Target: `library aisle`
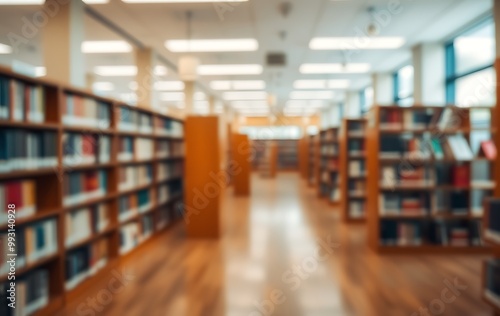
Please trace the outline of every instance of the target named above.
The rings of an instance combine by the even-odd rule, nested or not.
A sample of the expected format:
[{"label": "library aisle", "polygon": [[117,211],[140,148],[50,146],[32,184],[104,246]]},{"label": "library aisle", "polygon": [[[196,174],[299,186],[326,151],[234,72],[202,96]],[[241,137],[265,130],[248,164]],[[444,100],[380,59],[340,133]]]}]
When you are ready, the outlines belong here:
[{"label": "library aisle", "polygon": [[253,316],[264,315],[287,316],[374,315],[461,315],[488,316],[492,314],[480,297],[481,261],[487,257],[454,255],[399,255],[383,256],[372,253],[366,244],[366,227],[357,225],[348,227],[341,223],[338,210],[324,207],[325,201],[317,199],[316,191],[307,187],[307,183],[296,173],[280,173],[276,179],[264,179],[255,174],[252,178],[252,194],[249,198],[233,196],[230,188],[226,193],[223,205],[223,236],[220,241],[186,240],[184,223],[177,224],[131,255],[124,264],[102,278],[101,283],[90,289],[56,315],[166,315],[184,316],[204,315]]}]

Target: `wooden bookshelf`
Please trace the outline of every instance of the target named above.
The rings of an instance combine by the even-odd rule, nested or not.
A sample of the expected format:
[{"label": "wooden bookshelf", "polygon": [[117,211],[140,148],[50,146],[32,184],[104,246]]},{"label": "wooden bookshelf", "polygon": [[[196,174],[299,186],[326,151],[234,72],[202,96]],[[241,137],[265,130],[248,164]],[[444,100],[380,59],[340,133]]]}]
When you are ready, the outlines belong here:
[{"label": "wooden bookshelf", "polygon": [[347,223],[362,223],[365,221],[366,207],[366,157],[365,147],[366,119],[344,119],[341,127],[339,139],[340,145],[340,164],[339,168],[340,172],[341,199],[340,206],[342,220]]},{"label": "wooden bookshelf", "polygon": [[256,171],[261,167],[263,160],[266,165],[268,163],[267,159],[269,155],[268,151],[271,146],[276,146],[276,167],[278,171],[299,171],[300,167],[299,166],[300,155],[299,148],[299,140],[293,139],[260,139],[252,141],[253,152],[255,153],[255,158],[252,166]]},{"label": "wooden bookshelf", "polygon": [[[36,207],[32,215],[17,219],[15,224],[16,234],[24,234],[26,229],[32,225],[48,219],[56,219],[57,249],[52,255],[44,256],[17,269],[16,280],[21,280],[35,270],[42,269],[48,271],[48,303],[43,307],[35,311],[33,315],[54,315],[67,302],[94,284],[110,270],[148,240],[156,236],[181,214],[183,170],[176,170],[178,177],[168,186],[168,190],[177,187],[175,193],[160,202],[159,187],[166,182],[157,178],[159,165],[174,162],[180,163],[181,168],[184,158],[182,153],[178,152],[176,158],[170,155],[157,157],[159,142],[167,142],[169,148],[182,148],[183,138],[183,122],[147,109],[131,106],[118,101],[97,96],[88,91],[49,81],[23,76],[5,68],[0,68],[0,77],[7,81],[12,80],[30,87],[40,87],[43,91],[43,99],[29,99],[35,106],[44,105],[44,120],[36,123],[28,121],[26,116],[22,121],[14,120],[11,113],[8,118],[0,118],[1,130],[44,132],[48,131],[55,134],[55,165],[48,167],[41,167],[30,169],[0,171],[0,184],[12,183],[14,181],[33,180],[36,185],[34,200]],[[66,271],[66,262],[70,252],[83,247],[90,247],[89,252],[98,241],[104,241],[107,251],[106,260],[97,272],[81,277],[81,281],[71,288],[67,288]],[[64,201],[67,196],[65,179],[70,174],[82,172],[96,172],[100,170],[105,172],[106,180],[102,195],[82,200],[66,206]],[[66,220],[70,213],[99,204],[105,205],[108,221],[107,226],[97,231],[93,228],[95,217],[94,210],[89,210],[91,235],[67,246],[65,241],[68,236]],[[108,161],[83,164],[69,164],[64,160],[71,148],[65,147],[64,142],[67,132],[90,137],[96,142],[93,148],[101,148]],[[140,162],[134,156],[131,162],[119,162],[117,158],[119,147],[119,138],[125,135],[132,137],[134,144],[138,137],[152,140],[151,158]],[[121,166],[148,164],[153,167],[149,184],[121,191],[117,189]],[[105,111],[107,126],[98,125],[102,113],[96,111],[95,117],[84,117],[88,120],[70,122],[65,115],[69,95],[96,104],[96,109]],[[144,212],[139,211],[130,219],[122,222],[118,221],[120,197],[148,188],[149,208]],[[120,255],[120,236],[123,226],[134,222],[138,229],[137,244],[127,252]],[[118,126],[121,119],[125,108],[131,113],[137,113],[132,117],[143,117],[148,119],[145,125],[149,130],[125,131]],[[3,221],[0,225],[0,232],[5,233],[10,227]],[[106,138],[109,142],[109,151],[105,152],[101,141]],[[160,127],[175,126],[177,132],[173,133]],[[93,151],[94,158],[101,160],[101,152]],[[93,126],[87,124],[89,118],[98,122]],[[6,282],[6,275],[0,275],[0,283]],[[83,152],[76,152],[74,156],[83,156]],[[9,106],[12,114],[14,106]],[[85,104],[85,111],[89,111]]]},{"label": "wooden bookshelf", "polygon": [[485,261],[483,263],[481,278],[481,287],[482,293],[481,293],[483,300],[491,306],[494,312],[494,315],[500,315],[500,296],[488,290],[488,281],[497,280],[493,277],[488,275],[488,267],[490,263],[497,262],[500,258],[500,232],[491,230],[490,216],[492,203],[498,204],[500,201],[499,197],[485,199],[484,204],[483,233],[483,240],[492,248],[493,258]]},{"label": "wooden bookshelf", "polygon": [[308,145],[309,138],[306,134],[304,137],[299,140],[299,168],[300,174],[303,179],[307,179],[308,177],[309,154],[309,143]]},{"label": "wooden bookshelf", "polygon": [[237,166],[239,166],[239,172],[234,174],[234,194],[237,196],[250,196],[250,178],[251,168],[250,164],[251,156],[251,148],[250,141],[248,135],[242,134],[233,134],[233,147],[235,150],[233,154],[234,160]]},{"label": "wooden bookshelf", "polygon": [[319,183],[319,154],[319,133],[314,135],[309,135],[308,146],[308,171],[307,179],[309,187],[316,187]]},{"label": "wooden bookshelf", "polygon": [[319,197],[326,198],[330,205],[337,205],[340,201],[340,193],[339,160],[339,142],[338,138],[339,130],[338,126],[320,131],[319,136],[319,166],[318,189]]},{"label": "wooden bookshelf", "polygon": [[[493,117],[493,109],[489,107],[459,108],[451,106],[444,107],[420,106],[405,107],[393,106],[375,106],[368,114],[366,139],[367,189],[367,207],[368,243],[373,250],[380,253],[486,253],[491,250],[482,244],[479,231],[483,210],[481,202],[484,197],[491,196],[495,183],[491,177],[492,160],[477,155],[478,136],[480,140],[490,140],[495,131],[490,125]],[[459,151],[460,157],[449,157],[452,137],[456,147],[456,138],[465,139],[471,155],[465,160],[466,149]],[[443,153],[442,157],[437,157],[436,151]],[[434,142],[441,144],[434,148]],[[455,147],[453,153],[458,152]]]}]

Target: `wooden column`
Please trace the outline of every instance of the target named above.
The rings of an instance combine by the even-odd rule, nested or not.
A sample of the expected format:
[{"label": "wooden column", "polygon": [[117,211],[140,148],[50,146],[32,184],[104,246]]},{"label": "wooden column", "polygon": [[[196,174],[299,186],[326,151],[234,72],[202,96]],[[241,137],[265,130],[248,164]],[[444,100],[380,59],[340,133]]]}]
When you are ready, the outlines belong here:
[{"label": "wooden column", "polygon": [[155,95],[155,91],[154,86],[156,79],[156,75],[154,74],[155,62],[155,55],[153,49],[149,48],[145,48],[143,49],[137,49],[135,52],[135,60],[137,68],[136,83],[137,81],[137,105],[141,107],[152,109],[157,109],[157,99]]},{"label": "wooden column", "polygon": [[252,153],[251,145],[249,139],[247,135],[239,134],[233,134],[233,145],[232,147],[233,151],[234,163],[238,168],[238,172],[234,172],[234,194],[238,196],[248,196],[250,193],[250,182],[251,160],[251,151]]},{"label": "wooden column", "polygon": [[218,117],[210,116],[206,117],[198,116],[187,116],[185,123],[185,147],[186,151],[185,166],[185,220],[187,228],[187,234],[189,238],[218,238],[220,233],[220,197],[226,184],[226,180],[227,173],[220,168],[219,145],[219,128]]}]

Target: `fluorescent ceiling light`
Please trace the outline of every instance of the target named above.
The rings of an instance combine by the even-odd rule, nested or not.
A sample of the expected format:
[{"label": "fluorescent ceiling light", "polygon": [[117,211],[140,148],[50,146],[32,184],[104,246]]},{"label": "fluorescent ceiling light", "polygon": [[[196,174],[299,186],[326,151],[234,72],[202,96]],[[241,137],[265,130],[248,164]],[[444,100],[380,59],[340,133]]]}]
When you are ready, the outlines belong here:
[{"label": "fluorescent ceiling light", "polygon": [[207,39],[205,40],[167,40],[165,43],[165,47],[170,51],[175,53],[184,52],[226,52],[249,51],[257,51],[259,46],[257,40],[253,39]]},{"label": "fluorescent ceiling light", "polygon": [[317,108],[324,107],[325,105],[325,101],[321,100],[291,100],[287,101],[285,109],[286,108]]},{"label": "fluorescent ceiling light", "polygon": [[168,93],[163,93],[160,95],[160,99],[163,101],[170,102],[178,102],[183,101],[185,100],[185,96],[183,92],[170,92]]},{"label": "fluorescent ceiling light", "polygon": [[135,66],[98,66],[94,68],[95,73],[101,76],[135,76],[137,73],[137,67]]},{"label": "fluorescent ceiling light", "polygon": [[249,0],[121,0],[125,3],[221,3],[242,2],[246,2]]},{"label": "fluorescent ceiling light", "polygon": [[338,79],[336,80],[296,80],[294,83],[294,88],[297,89],[344,89],[348,88],[349,84],[349,80]]},{"label": "fluorescent ceiling light", "polygon": [[290,95],[290,99],[295,100],[326,100],[333,99],[334,95],[335,94],[331,91],[292,91]]},{"label": "fluorescent ceiling light", "polygon": [[262,80],[235,80],[231,81],[212,81],[209,86],[214,90],[264,90],[266,87],[266,83]]},{"label": "fluorescent ceiling light", "polygon": [[204,76],[230,75],[258,75],[262,73],[263,69],[261,65],[255,64],[233,64],[231,65],[202,65],[198,66],[198,74]]},{"label": "fluorescent ceiling light", "polygon": [[12,52],[12,48],[11,46],[0,43],[0,54],[11,54]]},{"label": "fluorescent ceiling light", "polygon": [[46,76],[47,72],[46,71],[46,67],[41,66],[37,66],[36,68],[35,66],[35,77],[42,77]]},{"label": "fluorescent ceiling light", "polygon": [[104,4],[109,3],[109,0],[83,0],[84,3],[89,4]]},{"label": "fluorescent ceiling light", "polygon": [[268,94],[264,91],[237,91],[231,92],[233,91],[229,92],[225,92],[223,95],[223,99],[228,101],[247,100],[266,100]]},{"label": "fluorescent ceiling light", "polygon": [[[158,81],[154,83],[154,87],[156,91],[183,91],[185,86],[183,82],[181,81]],[[138,87],[137,82],[133,81],[129,83],[129,87],[130,89],[135,91]]]},{"label": "fluorescent ceiling light", "polygon": [[371,68],[370,64],[366,63],[352,63],[348,64],[334,63],[330,64],[326,63],[318,63],[314,64],[304,64],[300,66],[300,72],[303,74],[322,74],[345,73],[364,73],[368,72]]},{"label": "fluorescent ceiling light", "polygon": [[[122,65],[120,66],[97,66],[93,69],[95,73],[101,76],[137,76],[137,67],[129,65]],[[154,69],[154,76],[165,76],[168,72],[167,68],[163,66],[156,66]]]},{"label": "fluorescent ceiling light", "polygon": [[233,108],[269,108],[267,101],[235,101],[231,103],[231,104]]},{"label": "fluorescent ceiling light", "polygon": [[93,88],[93,90],[102,91],[113,91],[114,89],[114,84],[110,82],[94,82],[92,86]]},{"label": "fluorescent ceiling light", "polygon": [[155,82],[155,89],[159,91],[180,91],[184,90],[185,86],[183,82],[181,81],[157,81],[159,82]]},{"label": "fluorescent ceiling light", "polygon": [[330,37],[328,38],[325,37],[321,38],[313,38],[310,42],[309,47],[313,50],[353,50],[376,49],[396,49],[401,48],[404,44],[406,40],[402,37]]},{"label": "fluorescent ceiling light", "polygon": [[203,92],[195,92],[193,99],[196,101],[201,101],[206,100],[206,94]]},{"label": "fluorescent ceiling light", "polygon": [[86,41],[82,43],[82,52],[87,53],[127,53],[132,51],[132,46],[125,41]]},{"label": "fluorescent ceiling light", "polygon": [[0,0],[0,5],[43,5],[45,2],[45,0]]},{"label": "fluorescent ceiling light", "polygon": [[167,67],[160,65],[156,66],[155,65],[154,71],[154,75],[159,76],[166,76],[168,74],[168,70]]}]

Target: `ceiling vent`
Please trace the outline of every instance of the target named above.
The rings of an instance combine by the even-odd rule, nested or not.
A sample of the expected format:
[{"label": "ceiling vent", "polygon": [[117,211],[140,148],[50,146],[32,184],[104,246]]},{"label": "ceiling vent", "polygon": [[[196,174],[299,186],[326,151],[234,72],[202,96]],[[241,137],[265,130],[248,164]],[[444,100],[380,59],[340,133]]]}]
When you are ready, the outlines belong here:
[{"label": "ceiling vent", "polygon": [[286,55],[283,53],[268,53],[266,57],[266,60],[267,66],[272,67],[285,67],[286,65]]}]

